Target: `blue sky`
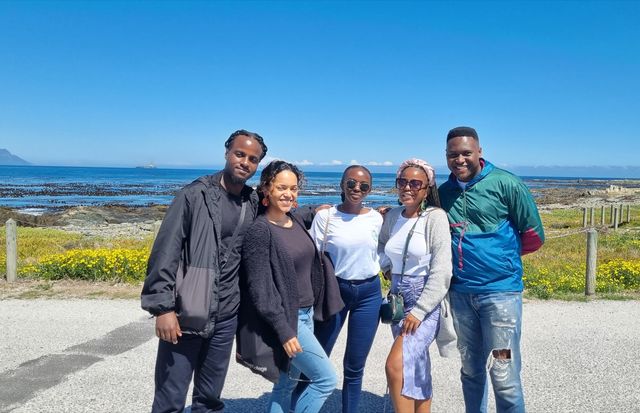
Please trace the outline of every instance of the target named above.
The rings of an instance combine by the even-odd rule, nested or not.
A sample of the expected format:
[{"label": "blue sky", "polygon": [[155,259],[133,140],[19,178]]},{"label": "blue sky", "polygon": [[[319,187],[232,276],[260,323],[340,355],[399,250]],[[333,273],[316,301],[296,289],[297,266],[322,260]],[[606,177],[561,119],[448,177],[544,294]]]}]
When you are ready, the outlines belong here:
[{"label": "blue sky", "polygon": [[485,157],[500,166],[639,166],[640,139],[636,138],[640,115],[640,2],[516,2],[109,2],[1,1],[0,6],[0,146],[34,163],[53,165],[135,166],[151,162],[164,167],[206,167],[222,163],[223,142],[232,131],[243,127],[263,135],[271,156],[310,165],[361,163],[394,165],[409,157],[421,157],[436,165],[444,165],[445,136],[450,127],[472,125],[478,130]]}]

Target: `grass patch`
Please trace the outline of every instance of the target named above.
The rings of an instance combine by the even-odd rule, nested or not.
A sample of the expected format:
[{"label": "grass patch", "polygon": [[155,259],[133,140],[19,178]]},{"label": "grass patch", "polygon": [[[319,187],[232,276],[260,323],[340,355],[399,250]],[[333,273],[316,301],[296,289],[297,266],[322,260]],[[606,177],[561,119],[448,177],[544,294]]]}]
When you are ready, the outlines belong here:
[{"label": "grass patch", "polygon": [[[123,238],[118,239],[91,237],[50,228],[36,228],[18,227],[17,239],[18,249],[18,278],[53,280],[71,279],[93,281],[125,282],[134,284],[143,280],[146,272],[146,264],[153,241],[153,236],[140,240]],[[6,251],[3,247],[0,251],[0,275],[6,275]],[[0,243],[5,244],[5,231],[1,228]]]},{"label": "grass patch", "polygon": [[[0,297],[27,298],[69,296],[77,296],[101,298],[139,298],[140,284],[145,275],[148,256],[154,239],[151,235],[143,240],[91,237],[49,228],[30,228],[18,227],[19,281],[30,287],[0,287]],[[584,295],[586,259],[586,235],[582,230],[582,209],[558,209],[541,212],[547,240],[542,249],[523,258],[524,271],[525,297],[537,299],[555,299],[571,301],[589,301]],[[617,300],[640,300],[640,232],[633,222],[623,224],[618,231],[603,227],[599,228],[596,285],[597,298]],[[0,276],[4,277],[6,266],[5,248],[0,248]],[[5,245],[5,229],[0,228],[0,245]],[[632,217],[640,217],[640,207],[632,207]],[[72,281],[80,283],[78,288],[63,284]],[[600,223],[600,210],[596,209],[595,222]],[[389,282],[382,279],[383,290],[388,290]],[[606,208],[605,222],[608,222],[610,208]],[[15,289],[15,293],[7,293],[10,289]]]},{"label": "grass patch", "polygon": [[[586,234],[582,231],[582,211],[578,209],[549,210],[541,215],[547,238],[545,245],[537,252],[523,257],[524,273],[523,279],[528,296],[543,299],[574,300],[573,295],[584,296],[586,265]],[[598,228],[598,249],[596,279],[596,292],[599,298],[622,299],[636,299],[640,292],[640,231],[631,230],[632,224],[626,224],[617,231],[604,227]],[[598,210],[595,218],[598,224],[600,215]],[[634,208],[634,212],[637,216],[638,208]]]}]

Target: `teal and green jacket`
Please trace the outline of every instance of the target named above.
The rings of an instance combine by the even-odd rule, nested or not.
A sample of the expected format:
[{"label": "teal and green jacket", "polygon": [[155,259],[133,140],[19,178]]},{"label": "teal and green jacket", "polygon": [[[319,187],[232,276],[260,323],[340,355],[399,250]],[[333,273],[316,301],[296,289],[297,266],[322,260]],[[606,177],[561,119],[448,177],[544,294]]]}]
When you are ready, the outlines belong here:
[{"label": "teal and green jacket", "polygon": [[453,273],[451,288],[455,291],[470,293],[481,293],[515,291],[523,291],[521,255],[535,251],[541,247],[544,241],[544,232],[538,211],[532,196],[525,184],[516,176],[495,166],[481,158],[482,172],[470,181],[464,191],[459,185],[455,176],[451,174],[447,182],[443,183],[439,189],[440,201],[448,216],[452,235]]}]

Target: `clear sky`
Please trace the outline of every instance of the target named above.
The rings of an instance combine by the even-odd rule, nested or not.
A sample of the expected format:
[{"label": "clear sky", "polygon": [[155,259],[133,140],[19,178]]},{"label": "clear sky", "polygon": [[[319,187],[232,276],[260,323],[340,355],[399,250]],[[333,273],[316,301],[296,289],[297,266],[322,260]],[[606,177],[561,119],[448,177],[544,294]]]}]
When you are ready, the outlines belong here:
[{"label": "clear sky", "polygon": [[636,137],[640,123],[640,2],[539,1],[469,2],[209,2],[9,1],[0,1],[0,147],[37,164],[132,166],[151,162],[164,167],[198,167],[218,165],[223,161],[223,142],[233,130],[243,128],[261,133],[269,147],[270,156],[306,164],[397,163],[408,157],[422,157],[436,165],[444,165],[445,135],[450,128],[463,124],[477,128],[486,158],[499,165],[639,166],[640,140]]}]

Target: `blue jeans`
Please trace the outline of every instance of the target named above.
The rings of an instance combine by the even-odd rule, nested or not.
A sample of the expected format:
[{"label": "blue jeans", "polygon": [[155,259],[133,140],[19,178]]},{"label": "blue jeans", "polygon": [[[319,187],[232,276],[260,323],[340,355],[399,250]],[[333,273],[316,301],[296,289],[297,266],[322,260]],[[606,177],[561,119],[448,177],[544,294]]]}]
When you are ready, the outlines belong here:
[{"label": "blue jeans", "polygon": [[503,292],[476,294],[455,292],[451,290],[450,295],[451,308],[462,362],[461,379],[466,411],[472,413],[487,413],[487,398],[488,392],[487,369],[490,375],[495,395],[497,412],[521,413],[526,411],[520,377],[521,365],[520,341],[521,335],[522,303],[522,292]]},{"label": "blue jeans", "polygon": [[294,408],[296,413],[314,413],[319,412],[327,398],[331,395],[337,384],[337,376],[329,359],[314,335],[313,307],[299,308],[297,338],[303,350],[291,359],[289,372],[282,371],[279,380],[273,387],[268,413],[278,413],[289,412],[292,393],[299,381],[301,372],[309,379],[309,384],[296,401]]},{"label": "blue jeans", "polygon": [[349,314],[349,318],[346,348],[343,362],[344,370],[344,377],[342,393],[342,413],[353,413],[357,412],[361,392],[365,363],[373,342],[376,333],[379,320],[379,313],[382,297],[379,277],[377,275],[366,280],[360,281],[349,281],[338,278],[338,282],[342,298],[345,304],[344,309],[328,321],[316,324],[316,337],[329,355]]}]

